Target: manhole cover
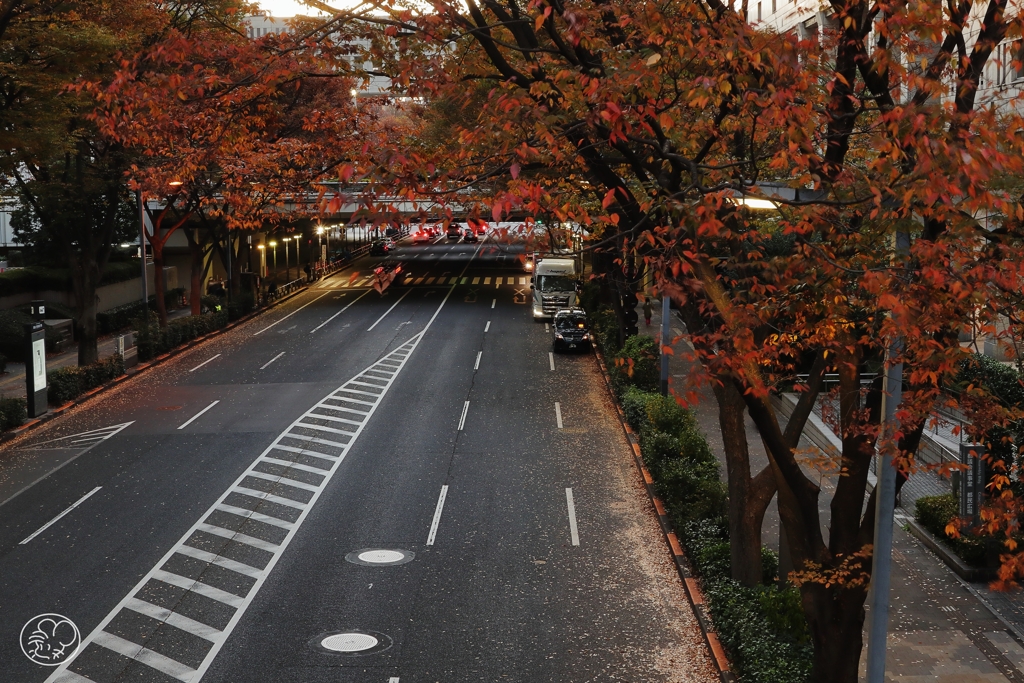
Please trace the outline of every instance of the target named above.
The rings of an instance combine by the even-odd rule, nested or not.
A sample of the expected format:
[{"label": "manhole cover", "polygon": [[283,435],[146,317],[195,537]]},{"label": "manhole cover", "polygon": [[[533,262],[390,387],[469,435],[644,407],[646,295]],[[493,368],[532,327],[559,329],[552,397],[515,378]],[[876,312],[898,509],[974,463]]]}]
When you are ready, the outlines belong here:
[{"label": "manhole cover", "polygon": [[413,552],[404,550],[377,548],[367,548],[354,551],[348,554],[345,559],[349,562],[356,564],[367,566],[390,566],[403,564],[412,561],[416,555]]},{"label": "manhole cover", "polygon": [[336,652],[359,652],[371,649],[378,645],[379,641],[373,636],[362,633],[342,633],[329,636],[325,638],[321,641],[321,645],[326,649]]},{"label": "manhole cover", "polygon": [[322,653],[336,656],[357,657],[378,654],[390,648],[393,643],[392,639],[385,634],[376,631],[350,628],[345,630],[322,633],[307,642],[313,649]]}]

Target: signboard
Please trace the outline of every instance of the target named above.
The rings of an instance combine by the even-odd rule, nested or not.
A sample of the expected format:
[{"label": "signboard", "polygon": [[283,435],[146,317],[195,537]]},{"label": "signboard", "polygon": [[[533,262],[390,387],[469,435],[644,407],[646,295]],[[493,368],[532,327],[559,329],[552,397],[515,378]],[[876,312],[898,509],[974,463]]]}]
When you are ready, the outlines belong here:
[{"label": "signboard", "polygon": [[43,414],[47,411],[47,389],[45,343],[45,326],[40,321],[24,325],[26,356],[32,367],[26,367],[27,413],[29,418],[33,418]]},{"label": "signboard", "polygon": [[34,378],[34,386],[36,391],[46,389],[46,380],[45,339],[32,340],[32,367]]},{"label": "signboard", "polygon": [[960,473],[959,512],[960,517],[968,521],[971,527],[977,526],[980,521],[980,509],[984,499],[984,490],[987,483],[986,464],[983,458],[988,452],[983,444],[960,444],[960,462],[968,466]]}]

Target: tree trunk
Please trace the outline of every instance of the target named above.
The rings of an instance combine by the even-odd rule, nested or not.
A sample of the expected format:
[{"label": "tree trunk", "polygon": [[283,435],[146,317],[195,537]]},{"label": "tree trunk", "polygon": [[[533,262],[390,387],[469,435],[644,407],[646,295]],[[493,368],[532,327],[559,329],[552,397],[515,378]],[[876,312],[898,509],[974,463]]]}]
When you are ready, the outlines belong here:
[{"label": "tree trunk", "polygon": [[729,499],[729,525],[731,572],[732,578],[746,586],[756,586],[763,582],[762,550],[762,527],[764,514],[775,493],[775,480],[770,468],[766,468],[755,477],[751,477],[748,446],[744,416],[745,406],[743,399],[732,382],[728,380],[721,385],[716,385],[714,389],[719,407],[719,416],[726,458]]},{"label": "tree trunk", "polygon": [[166,327],[167,323],[167,314],[165,296],[165,286],[163,270],[163,242],[158,240],[152,240],[151,243],[154,266],[154,286],[158,318],[160,327]]},{"label": "tree trunk", "polygon": [[93,254],[85,250],[72,263],[72,281],[78,337],[78,364],[82,366],[94,363],[98,360],[97,329],[97,289],[100,277],[99,267]]},{"label": "tree trunk", "polygon": [[811,676],[813,683],[857,683],[859,665],[862,648],[862,634],[865,615],[864,605],[867,597],[866,587],[835,585],[829,588],[819,583],[807,583],[801,589],[803,605],[814,647],[814,659]]},{"label": "tree trunk", "polygon": [[189,235],[188,243],[191,255],[190,302],[191,309],[190,311],[191,315],[200,315],[201,311],[202,281],[205,268],[204,267],[203,249],[196,239]]}]

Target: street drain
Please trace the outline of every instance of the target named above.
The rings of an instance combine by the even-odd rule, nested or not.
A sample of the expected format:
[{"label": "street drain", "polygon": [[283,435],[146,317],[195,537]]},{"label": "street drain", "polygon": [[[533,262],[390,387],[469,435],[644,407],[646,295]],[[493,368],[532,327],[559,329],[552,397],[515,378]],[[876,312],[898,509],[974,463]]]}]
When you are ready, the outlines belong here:
[{"label": "street drain", "polygon": [[321,641],[321,646],[330,651],[348,653],[359,652],[371,649],[378,645],[378,639],[370,635],[361,633],[342,633],[328,636]]},{"label": "street drain", "polygon": [[345,630],[323,633],[308,641],[311,647],[325,654],[347,656],[358,656],[373,655],[385,651],[393,644],[391,638],[385,634],[374,631],[358,629],[349,629]]},{"label": "street drain", "polygon": [[376,548],[368,548],[350,552],[345,558],[348,562],[365,566],[391,566],[403,564],[412,561],[416,555],[410,551],[392,549]]}]

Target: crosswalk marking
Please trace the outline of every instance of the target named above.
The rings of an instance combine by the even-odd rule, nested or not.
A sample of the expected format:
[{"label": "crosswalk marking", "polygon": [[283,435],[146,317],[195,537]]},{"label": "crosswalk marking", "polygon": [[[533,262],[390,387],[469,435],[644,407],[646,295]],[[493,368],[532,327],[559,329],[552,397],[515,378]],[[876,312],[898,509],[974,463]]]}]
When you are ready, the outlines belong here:
[{"label": "crosswalk marking", "polygon": [[483,281],[484,286],[485,285],[489,285],[491,282],[491,277],[485,277]]},{"label": "crosswalk marking", "polygon": [[448,284],[456,284],[459,278],[457,277],[451,277]]},{"label": "crosswalk marking", "polygon": [[480,280],[480,277],[474,277],[473,279],[472,277],[472,282],[471,284],[475,285],[479,284]]},{"label": "crosswalk marking", "polygon": [[[495,287],[510,286],[523,285],[527,284],[527,277],[503,276],[492,276],[458,277],[415,275],[411,273],[406,273],[403,279],[398,281],[393,286],[401,287],[422,286],[439,286],[448,284],[471,285],[492,285],[492,280]],[[358,277],[354,280],[319,284],[317,288],[328,290],[335,290],[356,289],[370,287],[373,283],[373,277]]]},{"label": "crosswalk marking", "polygon": [[[320,400],[282,432],[84,640],[77,655],[53,671],[47,683],[115,679],[123,675],[140,680],[169,679],[199,682],[277,562],[422,338],[424,330]],[[159,596],[175,590],[217,602],[234,613],[224,618],[219,611],[191,611],[183,593],[165,605]],[[168,648],[168,631],[195,644],[188,655]],[[216,576],[202,569],[204,563],[229,577],[225,583],[208,579],[229,591],[190,577]],[[142,620],[146,628],[125,630]],[[337,426],[323,427],[318,422]]]}]

